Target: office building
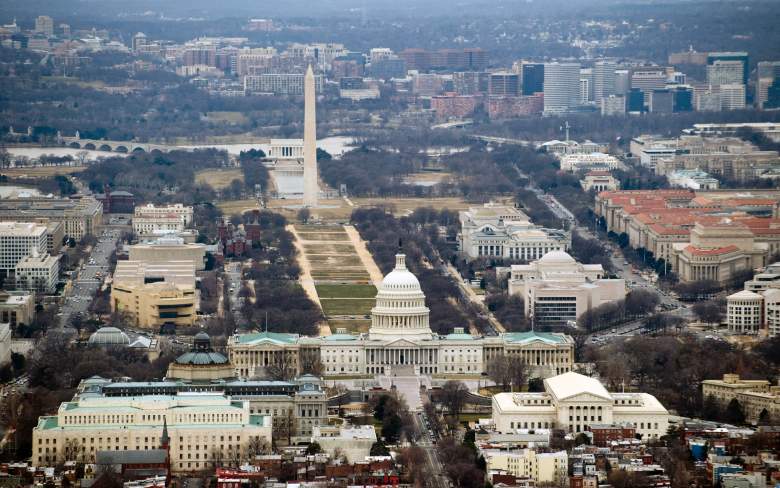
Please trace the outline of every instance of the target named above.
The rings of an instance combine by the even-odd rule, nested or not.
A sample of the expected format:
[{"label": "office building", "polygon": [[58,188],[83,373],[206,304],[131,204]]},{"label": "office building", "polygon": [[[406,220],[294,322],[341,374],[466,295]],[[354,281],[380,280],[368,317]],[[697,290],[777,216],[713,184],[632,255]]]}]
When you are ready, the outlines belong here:
[{"label": "office building", "polygon": [[631,79],[629,70],[622,69],[615,71],[615,94],[620,95],[624,95],[628,94],[631,89]]},{"label": "office building", "polygon": [[623,95],[613,95],[601,98],[600,104],[601,114],[603,116],[612,116],[625,115],[626,111],[626,97]]},{"label": "office building", "polygon": [[673,108],[674,112],[689,112],[693,110],[693,88],[686,86],[678,86],[673,89],[673,95],[674,99],[673,104]]},{"label": "office building", "polygon": [[28,198],[9,198],[0,200],[0,221],[29,222],[60,222],[64,227],[64,235],[78,241],[86,235],[97,235],[102,224],[103,209],[102,204],[92,197],[83,196],[78,198],[32,197]]},{"label": "office building", "polygon": [[521,92],[521,79],[519,74],[507,72],[499,72],[489,74],[489,95],[494,96],[519,96]]},{"label": "office building", "polygon": [[398,57],[388,57],[386,58],[372,59],[368,67],[368,75],[372,78],[381,80],[400,79],[405,78],[407,73],[406,64],[404,60]]},{"label": "office building", "polygon": [[650,95],[653,90],[660,90],[665,89],[669,75],[666,68],[654,66],[655,67],[647,67],[635,68],[631,70],[630,81],[630,89],[638,89],[642,91],[644,95],[644,104],[649,106],[650,100]]},{"label": "office building", "polygon": [[35,21],[34,32],[42,34],[48,37],[54,37],[54,28],[53,19],[48,16],[38,16]]},{"label": "office building", "polygon": [[593,70],[593,99],[596,103],[600,103],[602,99],[606,98],[616,93],[615,91],[616,77],[615,72],[617,67],[614,62],[604,61],[599,61],[594,64]]},{"label": "office building", "polygon": [[627,98],[627,111],[630,113],[641,113],[646,111],[645,104],[645,93],[643,90],[636,88],[631,88],[628,93]]},{"label": "office building", "polygon": [[564,231],[543,228],[532,223],[527,215],[517,208],[489,203],[479,207],[472,207],[459,213],[461,230],[458,236],[459,248],[470,259],[485,257],[526,260],[537,259],[552,250],[565,251],[570,247],[570,234]]},{"label": "office building", "polygon": [[579,97],[579,105],[586,105],[591,99],[590,94],[592,85],[590,77],[581,77],[579,81],[580,90]]},{"label": "office building", "polygon": [[272,439],[271,416],[250,414],[249,403],[219,394],[187,393],[175,395],[146,395],[135,397],[109,397],[101,395],[82,395],[75,399],[61,404],[56,415],[40,417],[37,425],[33,430],[33,446],[32,465],[39,466],[59,464],[67,460],[94,463],[97,451],[146,451],[168,446],[172,472],[178,473],[202,471],[226,462],[237,465],[252,459],[261,445],[271,445]]},{"label": "office building", "polygon": [[540,63],[523,63],[521,67],[522,79],[522,93],[526,96],[544,92],[544,64]]},{"label": "office building", "polygon": [[192,47],[185,49],[182,53],[182,64],[185,66],[199,66],[216,67],[216,49],[213,47]]},{"label": "office building", "polygon": [[17,265],[28,256],[35,254],[38,255],[46,255],[48,250],[47,241],[47,230],[46,226],[33,223],[9,222],[0,222],[0,271],[6,275],[12,274]]},{"label": "office building", "polygon": [[719,91],[721,106],[721,110],[727,111],[728,110],[744,110],[746,107],[746,93],[744,84],[723,84],[719,86]]},{"label": "office building", "polygon": [[580,74],[580,65],[577,63],[546,63],[544,66],[544,114],[556,114],[565,113],[572,110],[579,105],[580,97],[580,90],[579,86]]},{"label": "office building", "polygon": [[771,387],[771,383],[763,379],[754,379],[750,380],[741,378],[739,374],[723,374],[722,379],[710,379],[702,381],[702,395],[705,399],[710,397],[720,404],[722,407],[726,407],[738,394],[751,391],[758,392],[769,392]]},{"label": "office building", "polygon": [[[271,93],[277,95],[289,95],[302,96],[304,93],[304,79],[305,75],[302,73],[269,73],[267,74],[261,74],[244,76],[244,90],[248,93]],[[316,91],[321,92],[325,83],[322,75],[314,75]]]},{"label": "office building", "polygon": [[710,52],[707,56],[707,65],[709,66],[721,61],[736,61],[742,63],[742,78],[741,83],[747,86],[749,77],[749,57],[747,52]]},{"label": "office building", "polygon": [[518,428],[528,429],[551,428],[563,429],[571,433],[586,432],[591,425],[610,424],[616,423],[633,425],[637,435],[641,435],[643,439],[657,439],[667,434],[669,420],[669,413],[655,397],[646,393],[624,393],[608,392],[598,380],[572,372],[544,379],[544,392],[534,393],[500,393],[493,396],[492,403],[492,419],[498,432],[511,432]]},{"label": "office building", "polygon": [[36,252],[24,258],[16,265],[15,271],[15,280],[17,289],[49,294],[55,293],[59,276],[60,266],[60,256],[52,256],[48,254],[40,255]]},{"label": "office building", "polygon": [[742,61],[734,61],[716,60],[706,67],[706,84],[714,86],[736,84],[744,84],[743,79],[744,67]]},{"label": "office building", "polygon": [[575,321],[584,313],[603,304],[625,299],[626,287],[624,279],[608,279],[601,264],[579,264],[565,251],[550,251],[539,259],[528,264],[511,266],[508,287],[509,295],[520,295],[524,299],[525,315],[531,318],[536,325],[563,325]]},{"label": "office building", "polygon": [[727,317],[728,329],[732,332],[743,334],[757,334],[762,327],[763,320],[763,297],[758,293],[746,290],[742,290],[727,297]]},{"label": "office building", "polygon": [[672,90],[666,89],[659,90],[654,90],[650,92],[649,107],[649,111],[655,113],[662,113],[671,114],[674,110],[674,94]]},{"label": "office building", "polygon": [[470,71],[468,72],[457,72],[453,73],[453,88],[456,93],[460,95],[474,95],[488,93],[490,73]]},{"label": "office building", "polygon": [[192,261],[173,261],[162,263],[149,263],[138,261],[121,261],[117,263],[111,294],[111,305],[112,311],[127,313],[136,326],[156,330],[179,326],[190,326],[195,323],[198,298],[195,288],[195,268]]}]

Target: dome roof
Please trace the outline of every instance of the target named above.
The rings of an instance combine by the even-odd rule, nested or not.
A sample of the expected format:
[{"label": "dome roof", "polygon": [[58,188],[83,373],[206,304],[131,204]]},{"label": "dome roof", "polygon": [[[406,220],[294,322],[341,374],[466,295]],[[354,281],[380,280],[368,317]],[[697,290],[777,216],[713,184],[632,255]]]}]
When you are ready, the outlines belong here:
[{"label": "dome roof", "polygon": [[178,364],[186,365],[186,364],[199,366],[228,364],[228,360],[225,356],[217,352],[209,352],[191,351],[178,357],[175,361]]},{"label": "dome roof", "polygon": [[419,280],[405,267],[405,254],[396,254],[396,267],[388,274],[384,278],[380,286],[380,290],[391,291],[403,291],[408,292],[421,290]]},{"label": "dome roof", "polygon": [[102,327],[92,334],[89,339],[89,344],[100,345],[128,345],[130,342],[129,337],[121,330],[115,327]]},{"label": "dome roof", "polygon": [[554,250],[556,251],[550,251],[540,258],[539,262],[546,264],[574,264],[576,263],[575,259],[566,252],[562,251]]}]

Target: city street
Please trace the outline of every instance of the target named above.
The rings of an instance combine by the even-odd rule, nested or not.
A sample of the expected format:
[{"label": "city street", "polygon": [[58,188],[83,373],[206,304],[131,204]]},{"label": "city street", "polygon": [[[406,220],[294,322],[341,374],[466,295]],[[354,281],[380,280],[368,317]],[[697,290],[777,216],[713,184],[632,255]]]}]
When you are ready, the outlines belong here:
[{"label": "city street", "polygon": [[413,416],[417,430],[420,432],[420,439],[417,445],[425,451],[425,460],[428,467],[426,471],[430,474],[427,480],[433,488],[448,488],[450,484],[443,471],[443,467],[439,461],[435,443],[436,439],[435,435],[426,426],[425,413],[419,412]]},{"label": "city street", "polygon": [[75,272],[72,281],[72,287],[65,298],[60,310],[60,327],[69,328],[70,317],[74,314],[79,313],[85,314],[96,292],[110,269],[110,257],[115,248],[121,232],[116,229],[104,228],[98,237],[98,241],[85,260]]}]

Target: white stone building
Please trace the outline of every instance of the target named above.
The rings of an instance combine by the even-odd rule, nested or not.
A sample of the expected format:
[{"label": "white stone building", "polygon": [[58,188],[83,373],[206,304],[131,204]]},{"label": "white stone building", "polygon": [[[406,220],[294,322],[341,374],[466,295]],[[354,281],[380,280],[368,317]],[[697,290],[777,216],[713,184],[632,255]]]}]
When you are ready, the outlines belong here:
[{"label": "white stone building", "polygon": [[606,279],[603,267],[599,264],[579,264],[568,254],[562,251],[553,251],[545,254],[542,258],[527,265],[511,265],[508,294],[519,294],[524,298],[526,316],[532,317],[535,324],[565,324],[570,321],[576,321],[578,317],[590,309],[600,305],[625,298],[626,288],[624,279]]},{"label": "white stone building", "polygon": [[150,263],[165,263],[173,261],[182,261],[186,260],[192,262],[196,271],[204,270],[205,266],[206,245],[198,243],[185,243],[183,238],[174,236],[162,236],[152,241],[129,246],[129,261],[142,261]]},{"label": "white stone building", "polygon": [[148,235],[162,232],[179,232],[183,230],[192,223],[193,215],[193,207],[179,204],[164,206],[157,206],[150,204],[135,207],[133,221],[133,232],[138,235]]},{"label": "white stone building", "polygon": [[620,168],[620,161],[615,157],[611,155],[598,152],[587,154],[569,154],[565,155],[560,158],[560,167],[562,171],[576,172],[584,170],[614,170]]},{"label": "white stone building", "polygon": [[583,190],[587,192],[592,190],[596,192],[607,191],[615,191],[620,189],[620,181],[615,178],[609,171],[589,171],[580,182]]},{"label": "white stone building", "polygon": [[294,334],[255,333],[234,335],[228,342],[228,353],[239,377],[249,377],[283,357],[286,363],[300,368],[304,362],[320,361],[325,376],[352,375],[370,376],[403,372],[426,375],[441,374],[452,376],[482,374],[491,359],[504,354],[522,357],[536,375],[545,377],[572,370],[573,361],[573,339],[569,336],[557,333],[506,333],[492,337],[480,337],[465,333],[462,327],[456,327],[453,333],[442,335],[434,333],[429,327],[429,313],[419,281],[406,267],[404,255],[398,254],[395,269],[386,276],[378,288],[376,304],[371,313],[372,323],[367,334],[353,335],[339,329],[336,334],[320,337],[300,337]]},{"label": "white stone building", "polygon": [[659,438],[667,433],[669,418],[669,413],[654,396],[644,393],[609,393],[598,380],[573,372],[563,374],[544,380],[545,393],[500,393],[493,396],[492,416],[497,432],[510,432],[517,428],[560,428],[572,433],[586,432],[588,426],[594,424],[632,424],[643,438]]},{"label": "white stone building", "polygon": [[487,257],[522,260],[536,259],[548,252],[556,250],[565,251],[571,246],[571,236],[567,231],[543,228],[532,223],[526,214],[520,210],[510,206],[489,203],[479,207],[472,207],[467,210],[459,212],[461,230],[458,236],[460,249],[471,259]]},{"label": "white stone building", "polygon": [[217,393],[193,393],[174,395],[148,395],[133,397],[82,396],[76,400],[62,403],[56,415],[39,417],[38,425],[33,429],[33,444],[32,465],[37,466],[55,465],[67,460],[95,462],[95,452],[105,450],[146,450],[159,448],[166,425],[170,441],[171,470],[175,472],[200,471],[213,468],[217,462],[238,463],[249,459],[248,448],[255,439],[270,445],[272,438],[271,416],[251,414],[248,401],[238,401]]},{"label": "white stone building", "polygon": [[727,319],[728,327],[730,331],[742,334],[754,334],[758,333],[762,325],[763,307],[763,296],[758,293],[746,290],[743,290],[727,297]]},{"label": "white stone building", "polygon": [[715,190],[719,188],[719,181],[704,171],[695,169],[693,170],[683,170],[675,171],[667,176],[670,186],[674,187],[689,188],[695,190]]}]

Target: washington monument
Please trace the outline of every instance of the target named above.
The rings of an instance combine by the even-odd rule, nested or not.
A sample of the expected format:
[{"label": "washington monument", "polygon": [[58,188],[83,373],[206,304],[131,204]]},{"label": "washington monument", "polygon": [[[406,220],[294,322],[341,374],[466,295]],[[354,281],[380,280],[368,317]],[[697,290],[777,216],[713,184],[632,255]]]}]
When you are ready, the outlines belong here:
[{"label": "washington monument", "polygon": [[304,122],[304,135],[303,142],[304,160],[303,183],[303,203],[304,207],[317,207],[318,203],[319,190],[318,183],[318,173],[316,143],[316,105],[315,80],[311,65],[309,65],[305,76],[304,89],[304,101],[305,105]]}]

